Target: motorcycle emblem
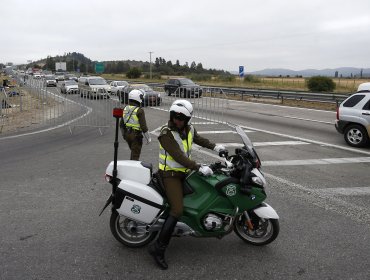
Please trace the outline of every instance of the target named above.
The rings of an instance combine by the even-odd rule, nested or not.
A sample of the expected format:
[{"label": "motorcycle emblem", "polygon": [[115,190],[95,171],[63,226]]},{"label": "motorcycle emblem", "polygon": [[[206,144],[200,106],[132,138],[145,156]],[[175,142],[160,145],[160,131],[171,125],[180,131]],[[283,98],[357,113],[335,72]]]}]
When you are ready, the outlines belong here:
[{"label": "motorcycle emblem", "polygon": [[131,209],[131,213],[132,212],[135,214],[139,214],[141,209],[142,208],[138,205],[136,205],[134,204]]},{"label": "motorcycle emblem", "polygon": [[226,190],[226,195],[228,196],[232,196],[236,195],[236,187],[234,186],[228,186]]}]

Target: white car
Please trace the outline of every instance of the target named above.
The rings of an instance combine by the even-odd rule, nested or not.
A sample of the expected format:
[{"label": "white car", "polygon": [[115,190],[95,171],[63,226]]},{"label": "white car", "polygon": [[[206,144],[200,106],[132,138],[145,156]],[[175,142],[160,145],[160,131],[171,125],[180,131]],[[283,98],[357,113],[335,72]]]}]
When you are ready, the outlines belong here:
[{"label": "white car", "polygon": [[129,83],[125,81],[112,81],[110,84],[110,89],[109,89],[111,94],[113,94],[117,95],[117,93],[122,91],[125,87],[129,85]]},{"label": "white car", "polygon": [[66,80],[62,82],[61,87],[61,93],[68,94],[79,93],[79,89],[78,84],[76,81],[72,80]]},{"label": "white car", "polygon": [[91,99],[92,98],[96,99],[101,98],[109,99],[110,97],[108,93],[109,86],[106,81],[106,80],[100,77],[96,76],[90,76],[88,77],[80,78],[79,81],[79,85],[80,93],[81,97],[87,97]]},{"label": "white car", "polygon": [[355,147],[362,147],[367,146],[370,142],[370,83],[362,83],[359,87],[357,92],[349,97],[341,103],[337,110],[337,116],[335,124],[336,129],[339,133],[344,134],[344,138],[348,145]]}]

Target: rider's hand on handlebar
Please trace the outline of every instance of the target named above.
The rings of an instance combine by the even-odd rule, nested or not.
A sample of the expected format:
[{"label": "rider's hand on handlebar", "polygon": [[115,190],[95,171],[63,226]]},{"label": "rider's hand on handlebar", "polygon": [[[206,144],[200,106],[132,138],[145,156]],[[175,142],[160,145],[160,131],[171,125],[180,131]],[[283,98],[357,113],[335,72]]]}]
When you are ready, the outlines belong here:
[{"label": "rider's hand on handlebar", "polygon": [[226,149],[224,145],[215,145],[214,149],[213,150],[217,152],[218,153],[219,153],[224,150],[226,150]]},{"label": "rider's hand on handlebar", "polygon": [[205,165],[201,165],[198,171],[205,176],[209,176],[213,174],[213,172],[211,168],[209,166]]},{"label": "rider's hand on handlebar", "polygon": [[224,145],[217,145],[214,147],[214,151],[215,151],[220,154],[218,155],[221,157],[227,158],[228,156],[228,152],[225,147]]}]

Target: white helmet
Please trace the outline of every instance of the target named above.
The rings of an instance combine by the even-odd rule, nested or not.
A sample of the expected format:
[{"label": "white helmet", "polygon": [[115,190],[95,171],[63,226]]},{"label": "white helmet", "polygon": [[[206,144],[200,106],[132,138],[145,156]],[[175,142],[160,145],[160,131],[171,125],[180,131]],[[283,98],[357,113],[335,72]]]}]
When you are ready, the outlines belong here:
[{"label": "white helmet", "polygon": [[190,120],[192,116],[193,112],[193,107],[191,103],[189,101],[185,100],[177,100],[173,102],[170,108],[170,119],[172,120],[173,117],[177,117],[178,119],[182,119],[186,121],[187,124]]},{"label": "white helmet", "polygon": [[133,100],[138,102],[141,103],[142,103],[144,94],[143,93],[141,90],[136,89],[129,91],[129,100]]}]

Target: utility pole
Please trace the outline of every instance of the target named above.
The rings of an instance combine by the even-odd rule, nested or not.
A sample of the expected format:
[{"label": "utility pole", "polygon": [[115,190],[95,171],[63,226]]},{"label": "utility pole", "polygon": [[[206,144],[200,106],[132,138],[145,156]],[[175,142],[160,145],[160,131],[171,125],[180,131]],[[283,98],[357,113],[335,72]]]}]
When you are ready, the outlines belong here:
[{"label": "utility pole", "polygon": [[152,79],[152,67],[151,56],[153,52],[151,51],[149,52],[150,56],[150,79]]}]

